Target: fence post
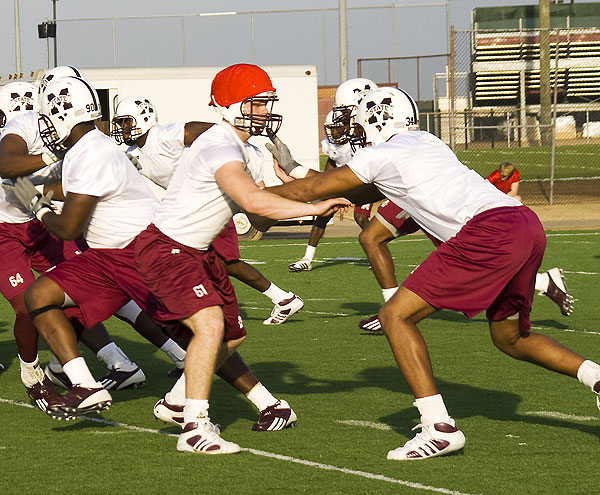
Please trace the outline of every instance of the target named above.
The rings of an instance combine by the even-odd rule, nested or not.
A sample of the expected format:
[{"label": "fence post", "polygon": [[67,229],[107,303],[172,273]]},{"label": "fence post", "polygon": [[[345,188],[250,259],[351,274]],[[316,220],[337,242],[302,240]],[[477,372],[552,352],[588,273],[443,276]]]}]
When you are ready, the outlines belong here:
[{"label": "fence post", "polygon": [[456,42],[456,33],[453,24],[450,28],[450,43],[449,78],[449,129],[450,147],[454,152],[455,148],[455,94],[456,76],[455,72]]}]

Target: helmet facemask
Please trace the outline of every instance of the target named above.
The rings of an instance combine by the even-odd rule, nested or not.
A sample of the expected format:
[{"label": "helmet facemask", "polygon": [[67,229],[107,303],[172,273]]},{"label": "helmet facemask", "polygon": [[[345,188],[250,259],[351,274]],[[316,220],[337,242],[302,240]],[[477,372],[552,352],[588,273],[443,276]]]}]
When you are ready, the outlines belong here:
[{"label": "helmet facemask", "polygon": [[68,135],[61,138],[56,128],[48,116],[41,114],[40,113],[38,121],[39,132],[43,143],[52,153],[59,153],[65,151],[67,148],[64,143]]},{"label": "helmet facemask", "polygon": [[[213,103],[221,114],[224,119],[236,128],[253,136],[272,136],[276,134],[280,128],[282,123],[282,115],[273,113],[273,105],[278,100],[277,93],[270,91],[255,96],[249,97],[240,102],[238,111],[234,109],[236,104],[226,107],[219,106],[213,99]],[[257,109],[266,107],[266,112]]]},{"label": "helmet facemask", "polygon": [[329,141],[335,144],[342,145],[348,142],[350,138],[352,126],[352,107],[334,107],[331,123],[325,123],[325,132]]},{"label": "helmet facemask", "polygon": [[135,144],[137,139],[143,134],[142,129],[137,124],[136,117],[129,115],[124,115],[122,116],[116,116],[112,119],[111,132],[111,136],[120,144],[124,144],[131,146]]}]

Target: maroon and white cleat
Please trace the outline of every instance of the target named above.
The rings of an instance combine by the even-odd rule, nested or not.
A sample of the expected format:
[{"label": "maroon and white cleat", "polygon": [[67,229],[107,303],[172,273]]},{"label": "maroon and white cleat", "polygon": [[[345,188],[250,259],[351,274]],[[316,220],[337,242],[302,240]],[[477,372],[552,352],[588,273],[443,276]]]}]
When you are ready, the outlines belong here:
[{"label": "maroon and white cleat", "polygon": [[287,299],[283,300],[276,304],[273,309],[269,318],[263,321],[263,324],[268,325],[278,325],[283,323],[289,319],[293,315],[299,311],[304,307],[304,303],[302,299],[294,294],[290,293],[292,295]]},{"label": "maroon and white cleat", "polygon": [[369,332],[380,335],[384,333],[379,319],[377,315],[371,317],[364,320],[360,321],[358,325],[361,330]]},{"label": "maroon and white cleat", "polygon": [[170,404],[165,398],[161,398],[155,405],[153,411],[154,417],[166,423],[176,425],[182,427],[184,420],[184,405],[180,404]]},{"label": "maroon and white cleat", "polygon": [[414,438],[410,440],[403,446],[388,452],[387,459],[394,460],[421,460],[429,458],[448,455],[456,452],[462,449],[465,443],[465,438],[462,432],[454,426],[448,423],[441,422],[429,425],[420,424],[414,427],[413,430],[421,428],[421,432],[417,434]]},{"label": "maroon and white cleat", "polygon": [[27,387],[26,390],[29,397],[37,406],[41,410],[45,412],[47,411],[48,407],[52,407],[58,404],[62,403],[62,397],[54,388],[52,383],[48,377],[44,375],[43,381],[35,384],[31,387]]},{"label": "maroon and white cleat", "polygon": [[187,452],[207,454],[230,454],[239,453],[242,449],[236,444],[225,440],[220,437],[219,433],[215,431],[215,427],[208,418],[199,418],[197,422],[186,423],[183,428],[182,433],[178,436],[177,450],[181,452]]},{"label": "maroon and white cleat", "polygon": [[64,419],[69,420],[81,415],[107,410],[112,405],[112,398],[109,392],[105,389],[101,387],[95,387],[89,388],[78,385],[74,385],[66,394],[61,397],[61,401],[50,406],[46,410],[47,414],[56,419]]},{"label": "maroon and white cleat", "polygon": [[285,400],[280,400],[261,411],[257,422],[253,424],[252,429],[254,431],[276,431],[296,426],[297,420],[297,416]]}]

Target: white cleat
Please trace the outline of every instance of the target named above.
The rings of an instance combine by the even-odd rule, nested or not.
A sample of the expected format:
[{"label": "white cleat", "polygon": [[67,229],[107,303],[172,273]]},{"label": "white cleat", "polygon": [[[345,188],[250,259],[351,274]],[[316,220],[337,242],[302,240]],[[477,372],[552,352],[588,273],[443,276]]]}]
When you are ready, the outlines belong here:
[{"label": "white cleat", "polygon": [[177,449],[180,452],[188,452],[206,454],[230,454],[239,453],[241,450],[240,446],[232,442],[229,442],[221,438],[219,434],[214,431],[215,427],[208,418],[200,418],[197,422],[187,423],[184,425],[182,433],[178,436]]},{"label": "white cleat", "polygon": [[388,452],[387,459],[392,460],[419,460],[452,454],[462,449],[465,443],[465,438],[462,432],[457,428],[451,424],[442,422],[429,425],[424,425],[420,424],[414,427],[413,430],[421,428],[421,432],[417,434],[414,438],[410,440],[403,446]]},{"label": "white cleat", "polygon": [[299,311],[304,307],[304,301],[299,297],[290,293],[292,295],[287,299],[283,300],[276,304],[273,309],[269,318],[263,321],[263,324],[268,325],[278,325],[283,323],[289,319],[293,315]]},{"label": "white cleat", "polygon": [[289,270],[293,272],[308,271],[312,270],[312,261],[308,259],[304,258],[290,264],[289,265]]},{"label": "white cleat", "polygon": [[110,370],[100,381],[104,388],[108,390],[119,390],[127,388],[137,388],[142,386],[145,384],[146,378],[144,373],[138,366],[134,370],[128,371],[124,371],[117,369]]}]

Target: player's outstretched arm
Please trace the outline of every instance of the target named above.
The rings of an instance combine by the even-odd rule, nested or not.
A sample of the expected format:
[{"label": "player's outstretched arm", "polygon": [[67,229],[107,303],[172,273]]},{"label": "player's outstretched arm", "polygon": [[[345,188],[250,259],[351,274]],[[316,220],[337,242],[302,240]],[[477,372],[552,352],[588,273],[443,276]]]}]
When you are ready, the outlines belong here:
[{"label": "player's outstretched arm", "polygon": [[29,154],[26,142],[19,136],[15,134],[7,134],[0,141],[0,176],[4,178],[8,178],[12,179],[23,176],[28,175],[59,160],[55,155],[47,152],[42,154],[32,155]]}]

